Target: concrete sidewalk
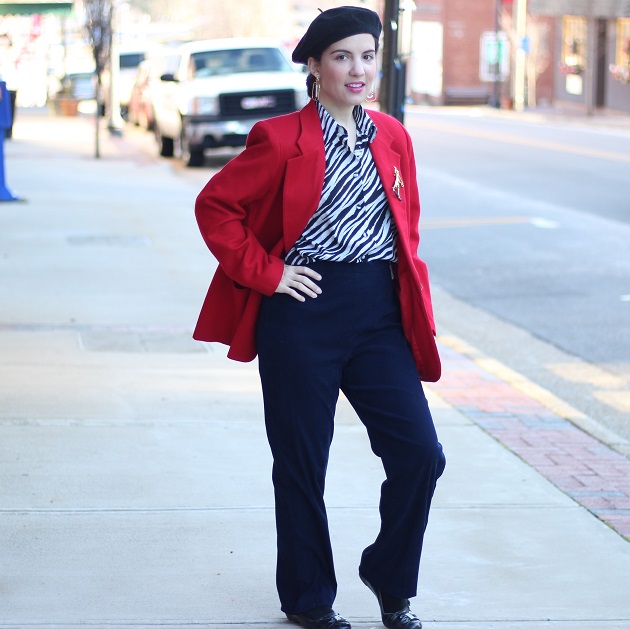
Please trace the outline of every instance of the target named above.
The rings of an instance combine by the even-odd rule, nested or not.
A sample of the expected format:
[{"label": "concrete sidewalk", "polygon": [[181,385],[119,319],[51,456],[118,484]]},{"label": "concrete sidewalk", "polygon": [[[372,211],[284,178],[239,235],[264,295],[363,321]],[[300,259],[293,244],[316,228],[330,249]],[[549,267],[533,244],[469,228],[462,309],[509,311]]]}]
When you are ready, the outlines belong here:
[{"label": "concrete sidewalk", "polygon": [[[12,140],[5,145],[7,184],[27,200],[0,205],[0,628],[147,627],[293,627],[280,612],[274,585],[275,541],[270,456],[265,438],[256,365],[228,362],[223,346],[197,344],[189,337],[214,266],[194,223],[193,206],[204,172],[192,173],[142,150],[143,143],[103,137],[103,160],[93,160],[92,121],[81,118],[59,118],[19,111]],[[566,421],[564,409],[545,406],[543,397],[479,358],[472,349],[442,330],[446,371],[443,383],[426,388],[449,463],[435,498],[414,609],[430,629],[630,629],[630,553],[622,505],[618,504],[619,527],[582,501],[578,491],[552,476],[541,433],[579,445],[572,462],[589,452],[582,476],[607,476],[608,489],[586,488],[586,493],[623,493],[628,461]],[[335,608],[359,627],[381,627],[376,601],[356,576],[360,552],[377,534],[381,468],[353,411],[341,400],[326,492],[340,589]],[[566,474],[576,470],[555,451]]]}]

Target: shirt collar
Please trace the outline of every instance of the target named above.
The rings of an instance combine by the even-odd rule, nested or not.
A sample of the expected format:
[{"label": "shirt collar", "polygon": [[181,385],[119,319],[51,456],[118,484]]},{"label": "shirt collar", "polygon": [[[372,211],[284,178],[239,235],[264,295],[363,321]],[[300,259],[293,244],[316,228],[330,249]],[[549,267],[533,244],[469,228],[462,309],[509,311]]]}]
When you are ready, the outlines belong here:
[{"label": "shirt collar", "polygon": [[[316,103],[324,135],[324,140],[327,145],[330,142],[336,137],[344,140],[347,136],[347,131],[339,124],[334,119],[318,100]],[[377,132],[376,126],[372,120],[367,114],[362,106],[359,105],[354,107],[353,114],[357,127],[357,143],[362,141],[373,142]]]},{"label": "shirt collar", "polygon": [[360,106],[355,107],[353,113],[357,126],[358,132],[365,136],[370,144],[376,137],[377,130],[376,126],[363,107],[359,105]]}]

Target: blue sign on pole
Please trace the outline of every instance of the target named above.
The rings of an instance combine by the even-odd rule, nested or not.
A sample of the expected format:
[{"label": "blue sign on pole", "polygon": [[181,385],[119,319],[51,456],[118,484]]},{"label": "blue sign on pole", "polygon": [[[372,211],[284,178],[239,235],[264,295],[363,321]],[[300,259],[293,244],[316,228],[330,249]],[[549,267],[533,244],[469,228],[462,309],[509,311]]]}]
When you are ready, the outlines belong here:
[{"label": "blue sign on pole", "polygon": [[11,127],[12,116],[9,92],[6,87],[6,82],[0,80],[0,201],[15,201],[20,199],[12,193],[5,183],[4,156],[4,143],[7,129]]},{"label": "blue sign on pole", "polygon": [[530,52],[531,44],[530,39],[528,36],[524,36],[521,41],[521,49],[526,53],[524,54],[529,54]]}]

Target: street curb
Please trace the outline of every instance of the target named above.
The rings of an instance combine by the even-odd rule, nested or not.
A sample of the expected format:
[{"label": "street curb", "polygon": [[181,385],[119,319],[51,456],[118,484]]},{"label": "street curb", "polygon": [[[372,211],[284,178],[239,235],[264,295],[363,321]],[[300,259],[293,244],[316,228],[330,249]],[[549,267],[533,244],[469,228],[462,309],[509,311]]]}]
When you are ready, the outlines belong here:
[{"label": "street curb", "polygon": [[538,385],[494,359],[484,356],[480,351],[453,335],[438,337],[444,365],[442,380],[428,386],[448,404],[470,419],[550,481],[559,489],[612,528],[630,542],[630,460],[609,444],[626,445],[626,441]]}]

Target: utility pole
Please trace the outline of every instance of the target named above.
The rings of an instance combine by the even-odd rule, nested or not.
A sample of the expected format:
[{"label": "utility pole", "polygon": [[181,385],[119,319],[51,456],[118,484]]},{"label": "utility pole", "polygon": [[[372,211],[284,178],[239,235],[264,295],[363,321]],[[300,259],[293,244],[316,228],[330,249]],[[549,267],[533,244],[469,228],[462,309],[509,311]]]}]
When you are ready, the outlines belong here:
[{"label": "utility pole", "polygon": [[527,0],[516,0],[516,32],[518,45],[516,50],[515,69],[514,96],[514,106],[515,110],[520,112],[524,111],[525,101],[526,59],[526,30]]},{"label": "utility pole", "polygon": [[395,98],[396,74],[396,66],[398,55],[398,30],[399,0],[385,0],[383,20],[384,31],[383,32],[384,38],[382,60],[382,75],[380,86],[379,100],[382,111],[393,116],[396,108]]},{"label": "utility pole", "polygon": [[416,7],[412,0],[385,0],[384,11],[384,30],[383,65],[379,99],[382,111],[391,115],[402,123],[404,122],[404,111],[406,96],[406,85],[407,63],[411,53],[412,25],[412,14]]},{"label": "utility pole", "polygon": [[494,7],[494,25],[495,47],[495,54],[496,54],[494,66],[494,91],[491,106],[499,109],[501,105],[500,98],[501,62],[501,55],[502,51],[499,39],[500,23],[499,25],[501,0],[495,0]]}]

